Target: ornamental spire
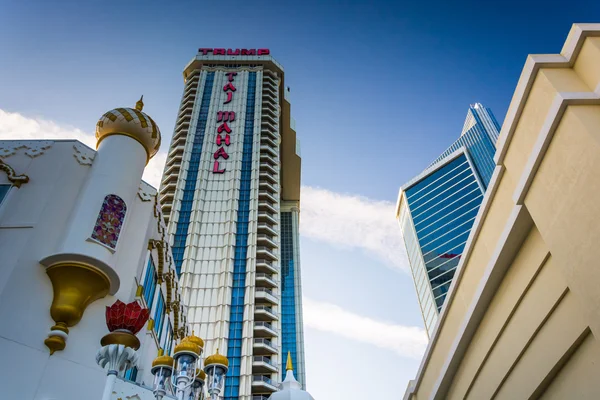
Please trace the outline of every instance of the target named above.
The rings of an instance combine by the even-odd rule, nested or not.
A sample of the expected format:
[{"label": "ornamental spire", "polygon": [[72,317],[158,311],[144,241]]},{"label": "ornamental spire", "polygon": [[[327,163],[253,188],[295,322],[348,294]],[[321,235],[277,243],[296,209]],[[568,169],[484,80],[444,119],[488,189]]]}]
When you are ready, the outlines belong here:
[{"label": "ornamental spire", "polygon": [[288,351],[286,367],[286,371],[293,371],[293,366],[292,362],[291,353]]},{"label": "ornamental spire", "polygon": [[142,111],[144,105],[143,100],[143,94],[140,99],[140,100],[137,101],[136,104],[135,108],[139,111]]}]

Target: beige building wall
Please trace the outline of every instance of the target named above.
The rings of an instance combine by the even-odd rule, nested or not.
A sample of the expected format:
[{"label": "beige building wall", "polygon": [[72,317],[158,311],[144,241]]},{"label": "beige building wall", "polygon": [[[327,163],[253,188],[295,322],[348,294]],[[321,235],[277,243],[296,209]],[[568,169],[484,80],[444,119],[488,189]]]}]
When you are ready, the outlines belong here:
[{"label": "beige building wall", "polygon": [[529,55],[501,131],[496,158],[497,166],[436,328],[416,378],[409,383],[404,399],[600,399],[600,268],[597,251],[600,246],[600,24],[578,24],[573,26],[560,55]]}]

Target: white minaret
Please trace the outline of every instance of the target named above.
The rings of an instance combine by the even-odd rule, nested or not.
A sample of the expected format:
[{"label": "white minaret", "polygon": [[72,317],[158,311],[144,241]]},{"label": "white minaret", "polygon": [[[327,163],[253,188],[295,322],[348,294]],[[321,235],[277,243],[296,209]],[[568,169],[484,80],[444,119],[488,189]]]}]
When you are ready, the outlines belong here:
[{"label": "white minaret", "polygon": [[303,390],[301,384],[295,379],[291,357],[290,353],[288,353],[287,360],[285,380],[278,386],[280,391],[272,394],[269,398],[269,400],[314,400],[314,398],[307,392]]},{"label": "white minaret", "polygon": [[52,353],[65,348],[68,329],[79,322],[88,304],[109,294],[115,294],[119,288],[121,271],[115,268],[119,248],[127,248],[135,243],[135,235],[123,235],[128,219],[128,206],[132,208],[137,194],[145,165],[158,151],[161,140],[160,131],[152,119],[142,111],[143,103],[141,98],[134,108],[117,108],[109,111],[102,116],[96,126],[97,151],[86,183],[78,195],[76,205],[69,218],[65,236],[57,241],[57,251],[40,261],[52,281],[54,292],[51,315],[56,323],[45,342]]}]

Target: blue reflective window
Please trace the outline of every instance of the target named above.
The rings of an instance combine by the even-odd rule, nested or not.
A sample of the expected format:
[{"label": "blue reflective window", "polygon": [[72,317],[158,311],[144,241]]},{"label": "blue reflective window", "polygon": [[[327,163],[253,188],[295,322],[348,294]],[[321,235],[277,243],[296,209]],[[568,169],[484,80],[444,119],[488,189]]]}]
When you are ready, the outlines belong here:
[{"label": "blue reflective window", "polygon": [[254,133],[255,95],[256,73],[250,72],[248,78],[248,91],[246,107],[246,114],[243,138],[242,167],[240,181],[240,193],[236,226],[236,234],[234,250],[234,279],[232,289],[232,298],[230,312],[229,337],[227,357],[230,363],[230,368],[225,379],[224,400],[237,400],[239,395],[241,354],[245,284],[246,265],[247,259],[248,233],[251,181],[251,167]]},{"label": "blue reflective window", "polygon": [[13,185],[3,184],[1,185],[0,186],[0,203],[1,205],[3,201],[12,186]]},{"label": "blue reflective window", "polygon": [[199,167],[205,133],[206,125],[214,81],[214,72],[208,72],[205,80],[204,89],[202,96],[199,115],[193,140],[192,152],[190,156],[188,171],[184,181],[184,186],[182,200],[180,206],[179,218],[177,222],[172,251],[174,261],[177,274],[180,275],[185,249],[189,224]]},{"label": "blue reflective window", "polygon": [[136,366],[125,371],[124,378],[129,381],[134,382],[136,382],[138,370]]},{"label": "blue reflective window", "polygon": [[155,293],[157,284],[157,275],[155,267],[151,255],[150,255],[147,266],[143,284],[143,296],[149,310],[153,309],[152,308]]},{"label": "blue reflective window", "polygon": [[158,338],[160,344],[162,334],[162,329],[165,317],[165,305],[163,297],[161,293],[158,294],[158,300],[154,315],[154,329]]}]

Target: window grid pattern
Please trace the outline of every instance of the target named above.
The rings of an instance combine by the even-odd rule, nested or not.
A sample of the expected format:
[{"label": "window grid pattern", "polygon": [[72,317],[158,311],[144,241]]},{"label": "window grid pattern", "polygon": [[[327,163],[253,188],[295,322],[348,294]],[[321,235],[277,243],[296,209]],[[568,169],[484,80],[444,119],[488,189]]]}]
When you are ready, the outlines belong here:
[{"label": "window grid pattern", "polygon": [[154,298],[157,285],[157,275],[156,271],[151,255],[150,256],[148,262],[144,279],[143,288],[143,296],[146,303],[148,309],[151,310],[152,308]]},{"label": "window grid pattern", "polygon": [[254,126],[256,79],[256,72],[250,72],[248,79],[248,91],[245,118],[240,186],[240,196],[239,200],[236,227],[236,237],[234,249],[234,262],[232,294],[230,313],[227,357],[229,361],[229,369],[225,379],[224,400],[238,400],[240,385],[240,374],[244,303],[247,255],[251,184],[252,174],[252,157],[254,134]]},{"label": "window grid pattern", "polygon": [[172,247],[172,253],[177,275],[180,276],[187,238],[192,208],[203,144],[214,79],[214,72],[209,72],[206,77],[196,129],[194,135],[192,150],[189,161],[188,169],[185,181],[182,199]]},{"label": "window grid pattern", "polygon": [[499,134],[500,127],[494,116],[490,110],[480,105],[475,106],[471,106],[466,120],[472,119],[471,123],[466,126],[470,127],[464,131],[460,138],[455,142],[434,161],[429,167],[430,167],[442,160],[455,151],[462,147],[466,147],[473,161],[474,166],[485,188],[487,188],[495,167],[494,156],[496,148],[496,144]]},{"label": "window grid pattern", "polygon": [[[405,191],[406,197],[412,218],[412,222],[426,273],[414,278],[420,300],[427,300],[423,310],[425,321],[432,320],[431,316],[435,311],[440,312],[465,245],[483,197],[483,193],[472,168],[465,154],[462,154]],[[420,292],[432,291],[435,307],[432,307],[430,299]],[[429,286],[424,282],[429,280]],[[417,244],[412,242],[413,247]]]},{"label": "window grid pattern", "polygon": [[282,270],[281,288],[282,292],[281,303],[282,343],[282,357],[287,357],[288,351],[291,355],[293,365],[297,366],[297,344],[298,340],[296,328],[295,274],[294,255],[292,212],[281,212],[281,262]]}]

